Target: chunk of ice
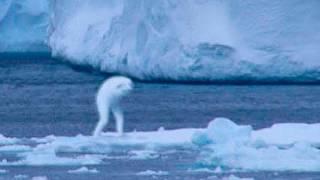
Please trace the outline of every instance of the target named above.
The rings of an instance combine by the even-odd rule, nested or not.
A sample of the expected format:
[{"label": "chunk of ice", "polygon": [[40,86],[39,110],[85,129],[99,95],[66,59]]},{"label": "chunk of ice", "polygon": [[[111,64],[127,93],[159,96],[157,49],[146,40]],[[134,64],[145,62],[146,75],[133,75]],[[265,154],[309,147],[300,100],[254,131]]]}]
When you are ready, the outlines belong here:
[{"label": "chunk of ice", "polygon": [[89,173],[96,173],[100,172],[98,170],[94,168],[90,169],[84,166],[82,167],[81,167],[77,169],[72,170],[68,170],[68,173],[78,174]]},{"label": "chunk of ice", "polygon": [[144,171],[136,173],[136,175],[141,176],[161,176],[168,175],[170,174],[166,171],[157,171],[151,170],[147,170],[145,171]]}]

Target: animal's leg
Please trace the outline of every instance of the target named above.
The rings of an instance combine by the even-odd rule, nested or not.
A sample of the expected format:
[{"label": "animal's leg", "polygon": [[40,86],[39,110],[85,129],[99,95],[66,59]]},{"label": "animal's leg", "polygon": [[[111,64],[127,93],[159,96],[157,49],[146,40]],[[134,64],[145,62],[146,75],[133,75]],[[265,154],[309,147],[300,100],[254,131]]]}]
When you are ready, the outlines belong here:
[{"label": "animal's leg", "polygon": [[121,109],[118,105],[114,105],[116,106],[112,107],[112,112],[116,121],[116,126],[117,132],[121,137],[123,134],[123,128],[124,120],[123,113]]},{"label": "animal's leg", "polygon": [[99,122],[97,124],[93,133],[93,137],[94,136],[96,137],[100,135],[106,125],[107,125],[109,116],[109,111],[108,107],[104,107],[108,110],[100,110],[98,106],[99,116]]}]

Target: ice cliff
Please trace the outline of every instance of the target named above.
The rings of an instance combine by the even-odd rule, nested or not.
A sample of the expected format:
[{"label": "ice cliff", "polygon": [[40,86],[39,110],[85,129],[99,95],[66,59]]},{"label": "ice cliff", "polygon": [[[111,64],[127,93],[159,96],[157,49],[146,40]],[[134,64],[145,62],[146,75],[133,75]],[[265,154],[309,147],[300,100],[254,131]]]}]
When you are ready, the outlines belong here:
[{"label": "ice cliff", "polygon": [[47,28],[49,24],[49,2],[45,0],[1,0],[0,3],[0,53],[7,52],[41,52],[49,50],[46,44],[47,32]]},{"label": "ice cliff", "polygon": [[5,0],[0,5],[0,52],[16,48],[23,50],[33,47],[44,48],[43,42],[47,42],[53,56],[58,56],[77,64],[94,67],[102,71],[124,74],[133,77],[146,80],[214,81],[231,81],[235,80],[250,81],[290,81],[303,82],[320,81],[320,56],[317,52],[320,48],[320,2],[316,0],[304,2],[297,0],[272,1],[268,0],[250,1],[232,0],[160,0],[156,1],[146,0],[67,0],[31,0],[15,1]]}]

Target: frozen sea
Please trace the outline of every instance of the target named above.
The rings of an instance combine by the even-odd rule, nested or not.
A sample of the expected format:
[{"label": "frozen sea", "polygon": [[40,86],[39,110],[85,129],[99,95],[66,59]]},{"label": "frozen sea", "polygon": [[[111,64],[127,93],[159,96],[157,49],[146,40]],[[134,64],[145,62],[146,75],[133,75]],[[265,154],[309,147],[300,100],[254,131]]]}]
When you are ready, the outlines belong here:
[{"label": "frozen sea", "polygon": [[[122,103],[125,111],[125,128],[127,132],[156,130],[162,127],[166,129],[189,128],[205,128],[214,117],[227,117],[239,124],[250,124],[256,129],[270,126],[275,123],[290,122],[316,123],[320,122],[320,86],[312,85],[208,85],[157,83],[146,83],[136,82],[135,88],[131,95],[124,99]],[[7,137],[25,138],[42,137],[50,135],[63,136],[90,135],[97,120],[94,99],[98,86],[108,75],[91,72],[91,70],[73,66],[45,57],[11,57],[0,59],[0,133]],[[111,158],[98,165],[86,165],[90,170],[95,169],[99,172],[90,171],[82,172],[74,171],[83,166],[31,166],[21,165],[0,167],[7,171],[0,174],[0,179],[30,179],[34,177],[52,179],[110,179],[114,180],[151,179],[214,179],[228,178],[231,174],[242,178],[267,179],[320,179],[320,172],[249,172],[223,173],[208,171],[190,171],[194,166],[198,151],[193,149],[178,148],[173,151],[165,150],[158,157],[145,159],[133,158],[123,158],[122,154],[126,147],[114,151],[118,158]],[[106,131],[114,131],[114,124],[112,120]],[[11,156],[0,151],[0,157]],[[147,172],[152,169],[154,173]]]}]

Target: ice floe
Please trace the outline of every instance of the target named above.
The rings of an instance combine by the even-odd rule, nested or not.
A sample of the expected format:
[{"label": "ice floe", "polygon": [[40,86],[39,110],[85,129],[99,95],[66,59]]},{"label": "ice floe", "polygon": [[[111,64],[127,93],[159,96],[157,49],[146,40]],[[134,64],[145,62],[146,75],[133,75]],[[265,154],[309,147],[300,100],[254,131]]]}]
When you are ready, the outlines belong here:
[{"label": "ice floe", "polygon": [[17,175],[16,176],[15,174],[14,179],[25,179],[29,178],[29,176],[24,174],[19,174]]},{"label": "ice floe", "polygon": [[169,175],[169,173],[165,171],[159,171],[147,170],[145,171],[139,172],[135,175],[144,176],[160,176]]},{"label": "ice floe", "polygon": [[[50,136],[39,138],[11,138],[0,136],[0,166],[76,166],[97,165],[102,164],[111,159],[144,160],[162,158],[171,154],[179,153],[179,149],[187,150],[194,154],[193,156],[197,157],[192,167],[195,172],[203,170],[214,173],[225,172],[248,171],[320,171],[320,141],[319,137],[320,128],[320,124],[312,124],[292,123],[276,124],[270,127],[258,130],[254,130],[250,125],[239,125],[226,118],[217,118],[210,122],[207,128],[197,129],[186,129],[166,130],[162,128],[157,131],[137,132],[128,132],[123,136],[119,137],[116,133],[109,132],[105,133],[98,137],[80,135],[72,137]],[[15,158],[9,158],[6,156],[15,156]]]},{"label": "ice floe", "polygon": [[99,172],[98,170],[94,168],[90,169],[88,167],[82,166],[84,167],[81,167],[77,169],[69,170],[68,173],[80,174],[87,173],[99,173]]},{"label": "ice floe", "polygon": [[[216,118],[214,121],[210,122],[208,127],[203,133],[196,133],[192,141],[199,146],[201,151],[198,162],[200,167],[209,167],[213,168],[220,167],[224,170],[237,169],[237,170],[254,171],[258,170],[271,171],[320,171],[320,149],[316,148],[319,142],[314,136],[316,133],[316,129],[320,130],[318,124],[311,125],[299,124],[283,124],[275,125],[270,128],[255,131],[254,132],[250,126],[243,126],[237,125],[230,120],[225,118]],[[303,133],[298,132],[302,132],[301,128],[305,128],[306,126],[314,131]],[[281,136],[290,136],[296,129],[298,134],[287,139]],[[279,142],[275,140],[278,135],[280,140]],[[281,129],[282,133],[278,133]]]},{"label": "ice floe", "polygon": [[2,169],[0,169],[0,174],[4,174],[8,172],[8,170]]}]

